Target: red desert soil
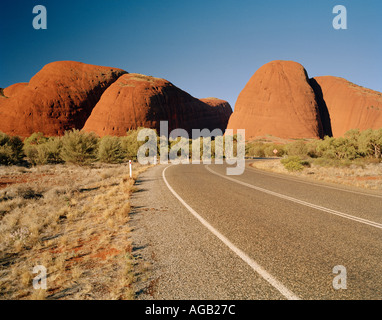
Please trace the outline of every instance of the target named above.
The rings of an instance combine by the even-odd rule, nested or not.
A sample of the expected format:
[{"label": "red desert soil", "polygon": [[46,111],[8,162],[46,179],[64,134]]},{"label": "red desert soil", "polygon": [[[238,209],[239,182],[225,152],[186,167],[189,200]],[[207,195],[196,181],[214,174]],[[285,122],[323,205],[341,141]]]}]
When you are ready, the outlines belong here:
[{"label": "red desert soil", "polygon": [[3,189],[11,185],[16,184],[24,184],[30,182],[38,181],[44,177],[51,176],[55,176],[52,174],[21,174],[19,175],[15,175],[7,176],[9,175],[4,176],[0,176],[0,189]]}]

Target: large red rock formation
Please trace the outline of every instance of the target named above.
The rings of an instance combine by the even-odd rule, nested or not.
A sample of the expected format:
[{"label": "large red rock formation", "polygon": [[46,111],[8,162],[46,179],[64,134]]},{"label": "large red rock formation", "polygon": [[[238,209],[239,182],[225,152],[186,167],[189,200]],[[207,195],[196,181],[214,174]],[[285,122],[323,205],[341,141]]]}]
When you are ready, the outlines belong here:
[{"label": "large red rock formation", "polygon": [[11,97],[15,95],[28,85],[28,83],[16,83],[4,89],[3,90],[3,95],[7,97]]},{"label": "large red rock formation", "polygon": [[28,136],[34,132],[42,132],[47,135],[61,135],[66,130],[73,128],[81,129],[85,123],[93,108],[99,100],[103,92],[118,78],[126,72],[120,69],[96,66],[77,62],[63,61],[48,64],[30,80],[29,84],[16,84],[4,89],[3,93],[7,98],[1,97],[0,102],[0,131],[13,135]]},{"label": "large red rock formation", "polygon": [[178,128],[185,129],[190,135],[192,129],[201,129],[206,128],[211,130],[218,128],[224,132],[232,111],[231,107],[226,101],[210,98],[202,101],[195,98],[175,86],[166,80],[137,74],[127,74],[122,76],[106,90],[84,126],[84,131],[94,132],[101,136],[110,135],[124,136],[128,130],[142,127],[153,128],[159,130],[159,121],[169,121],[169,131]]},{"label": "large red rock formation", "polygon": [[246,138],[256,137],[264,135],[271,135],[282,138],[320,138],[323,134],[323,130],[316,98],[313,90],[309,83],[307,73],[302,65],[292,61],[273,61],[261,67],[255,74],[254,74],[240,94],[236,103],[233,115],[231,117],[227,129],[246,129]]},{"label": "large red rock formation", "polygon": [[327,108],[329,114],[332,131],[334,137],[343,136],[345,132],[351,129],[359,129],[361,130],[382,128],[382,93],[358,86],[342,78],[328,76],[312,78],[312,85],[315,90],[317,95],[322,97],[324,104],[324,108]]}]

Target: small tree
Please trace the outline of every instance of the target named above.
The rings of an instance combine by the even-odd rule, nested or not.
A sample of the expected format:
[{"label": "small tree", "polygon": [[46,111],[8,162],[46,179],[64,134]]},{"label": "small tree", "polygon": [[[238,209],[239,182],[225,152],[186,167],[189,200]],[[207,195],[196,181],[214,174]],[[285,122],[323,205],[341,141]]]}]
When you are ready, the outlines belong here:
[{"label": "small tree", "polygon": [[30,137],[26,138],[24,142],[24,151],[27,157],[29,162],[34,165],[44,165],[50,163],[58,163],[62,162],[60,154],[62,145],[60,138],[56,137],[52,137],[48,138],[41,133],[33,133]]},{"label": "small tree", "polygon": [[145,128],[139,128],[136,130],[130,130],[128,131],[126,136],[121,138],[121,145],[124,150],[125,150],[127,159],[130,160],[135,160],[137,159],[137,155],[139,148],[145,143],[137,140],[140,129],[141,130]]},{"label": "small tree", "polygon": [[4,133],[0,133],[0,164],[5,165],[17,164],[17,163],[21,162],[24,156],[23,149],[23,144],[22,140],[18,137],[11,137]]},{"label": "small tree", "polygon": [[70,163],[81,165],[87,165],[91,163],[96,161],[97,157],[98,147],[98,137],[93,133],[88,133],[73,129],[72,131],[66,131],[64,135],[61,139],[62,142],[61,157],[65,162]]},{"label": "small tree", "polygon": [[25,146],[34,145],[39,145],[44,143],[49,139],[45,137],[43,133],[39,132],[38,133],[34,133],[29,137],[24,140],[24,144]]},{"label": "small tree", "polygon": [[101,138],[99,146],[98,155],[98,157],[101,162],[108,163],[122,163],[126,157],[126,149],[123,148],[121,143],[121,139],[118,137],[104,136],[106,137]]},{"label": "small tree", "polygon": [[382,128],[378,130],[375,130],[370,129],[363,131],[360,135],[359,140],[359,144],[360,150],[366,154],[367,155],[371,155],[375,157],[376,158],[380,158],[381,156],[382,144]]},{"label": "small tree", "polygon": [[303,140],[298,140],[287,145],[286,148],[287,154],[290,156],[306,156],[308,153],[308,148],[306,144]]}]

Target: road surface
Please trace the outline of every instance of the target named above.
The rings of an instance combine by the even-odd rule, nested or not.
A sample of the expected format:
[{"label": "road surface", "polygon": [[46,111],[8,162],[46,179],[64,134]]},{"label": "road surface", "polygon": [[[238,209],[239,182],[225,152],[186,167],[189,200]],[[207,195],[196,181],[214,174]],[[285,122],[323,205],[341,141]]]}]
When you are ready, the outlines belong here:
[{"label": "road surface", "polygon": [[239,176],[225,176],[226,165],[163,165],[157,166],[144,173],[138,182],[140,190],[131,198],[134,209],[132,216],[134,255],[147,268],[140,273],[137,288],[139,299],[349,299],[382,299],[382,193],[311,182],[282,175],[265,173],[248,167],[248,161],[244,174]]}]

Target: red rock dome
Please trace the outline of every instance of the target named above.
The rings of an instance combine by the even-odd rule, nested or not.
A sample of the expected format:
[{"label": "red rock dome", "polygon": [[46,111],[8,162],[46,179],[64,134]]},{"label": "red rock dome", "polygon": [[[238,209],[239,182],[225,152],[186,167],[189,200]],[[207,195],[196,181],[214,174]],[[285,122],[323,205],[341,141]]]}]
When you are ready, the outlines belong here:
[{"label": "red rock dome", "polygon": [[382,128],[382,93],[365,88],[354,84],[342,78],[327,76],[322,77],[317,77],[312,79],[315,83],[316,88],[315,91],[319,91],[323,99],[329,114],[333,136],[336,137],[343,136],[349,129],[359,129],[362,131],[368,129],[377,129]]},{"label": "red rock dome", "polygon": [[266,135],[271,135],[282,138],[319,138],[323,135],[323,131],[318,104],[317,105],[315,94],[309,83],[307,72],[301,64],[291,61],[273,61],[261,67],[255,73],[240,94],[237,100],[234,111],[229,121],[227,129],[246,129],[246,138],[256,137]]},{"label": "red rock dome", "polygon": [[101,136],[109,135],[124,136],[128,130],[140,127],[153,128],[159,130],[159,121],[169,121],[169,131],[178,128],[184,129],[190,134],[193,129],[201,129],[206,128],[211,130],[218,128],[224,132],[232,111],[228,102],[213,98],[198,100],[166,80],[139,74],[125,74],[106,90],[84,126],[84,131],[94,132]]},{"label": "red rock dome", "polygon": [[32,78],[28,84],[16,84],[4,89],[2,94],[7,98],[0,99],[0,131],[13,135],[28,136],[34,132],[42,132],[47,136],[61,135],[66,130],[74,128],[81,129],[85,123],[92,110],[105,90],[118,78],[126,72],[120,69],[96,66],[73,61],[63,61],[48,64]]}]

